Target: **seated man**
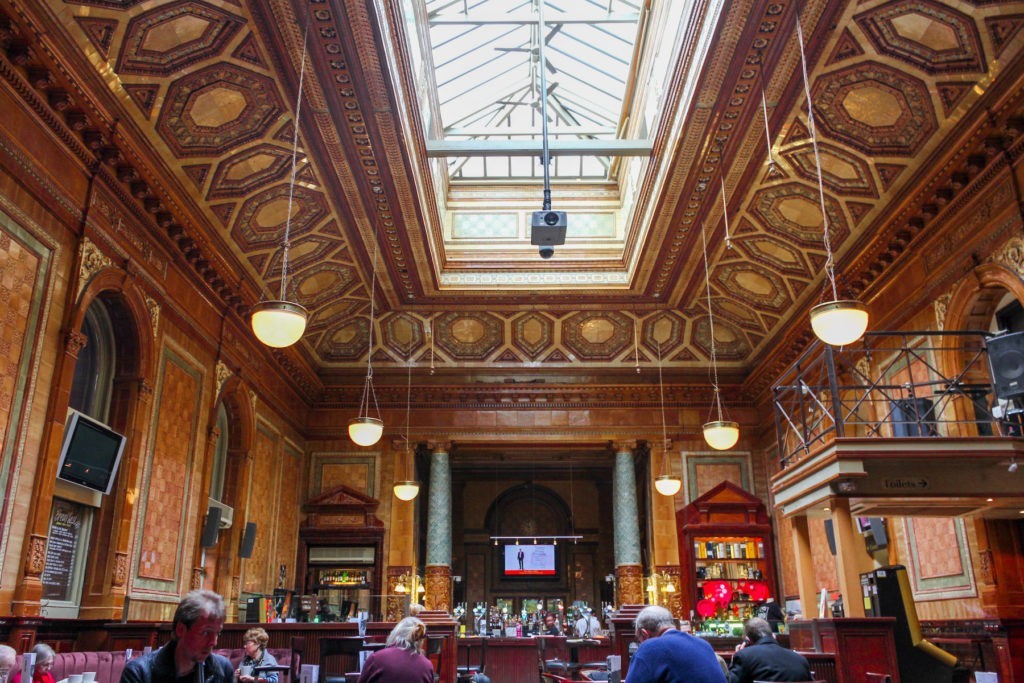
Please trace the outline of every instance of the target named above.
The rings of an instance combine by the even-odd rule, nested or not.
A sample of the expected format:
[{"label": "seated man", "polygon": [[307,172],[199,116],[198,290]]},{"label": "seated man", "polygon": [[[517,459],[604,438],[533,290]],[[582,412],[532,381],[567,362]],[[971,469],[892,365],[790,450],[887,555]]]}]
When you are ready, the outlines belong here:
[{"label": "seated man", "polygon": [[801,655],[778,644],[773,637],[771,626],[765,619],[755,617],[748,620],[744,625],[744,639],[733,655],[730,667],[730,683],[752,683],[756,681],[788,681],[793,682],[808,681],[812,679],[808,661]]},{"label": "seated man", "polygon": [[722,683],[724,677],[714,650],[707,641],[677,630],[672,615],[666,608],[659,606],[649,606],[642,609],[635,619],[635,636],[640,645],[629,663],[626,683]]},{"label": "seated man", "polygon": [[225,604],[221,596],[209,590],[194,590],[186,595],[179,604],[173,618],[171,641],[158,650],[128,662],[121,675],[120,683],[177,683],[183,679],[198,683],[233,683],[234,675],[231,663],[227,658],[213,653],[220,635],[226,614]]}]

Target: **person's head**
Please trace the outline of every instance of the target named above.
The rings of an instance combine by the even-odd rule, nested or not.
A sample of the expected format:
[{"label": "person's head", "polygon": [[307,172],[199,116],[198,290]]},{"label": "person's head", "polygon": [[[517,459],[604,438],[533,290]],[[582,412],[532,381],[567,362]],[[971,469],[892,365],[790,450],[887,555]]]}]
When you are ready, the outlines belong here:
[{"label": "person's head", "polygon": [[48,645],[44,643],[36,643],[31,651],[35,654],[35,671],[45,672],[50,670],[53,664],[55,656],[54,650]]},{"label": "person's head", "polygon": [[426,627],[424,623],[416,617],[411,616],[403,619],[393,628],[388,637],[386,643],[386,647],[397,647],[414,652],[418,652],[420,648],[420,644],[426,634]]},{"label": "person's head", "polygon": [[553,613],[547,613],[544,617],[544,623],[546,627],[551,627],[555,625],[555,617]]},{"label": "person's head", "polygon": [[226,608],[223,598],[215,592],[204,590],[194,590],[187,594],[181,601],[174,615],[172,626],[173,639],[177,642],[178,656],[196,662],[204,661],[215,647],[226,616]]},{"label": "person's head", "polygon": [[10,672],[15,667],[17,654],[13,647],[0,644],[0,679],[6,679]]},{"label": "person's head", "polygon": [[255,658],[259,653],[265,649],[269,641],[269,637],[266,631],[259,627],[254,627],[248,629],[243,636],[242,642],[245,653],[251,658]]},{"label": "person's head", "polygon": [[421,604],[417,603],[413,603],[409,605],[408,614],[410,616],[417,616],[425,610],[425,606]]},{"label": "person's head", "polygon": [[648,639],[660,636],[663,632],[676,626],[675,621],[670,611],[664,607],[653,605],[645,608],[638,613],[635,619],[635,634],[638,642],[642,642]]},{"label": "person's head", "polygon": [[744,625],[744,635],[750,642],[755,643],[765,637],[772,637],[772,630],[768,621],[762,618],[754,617],[746,621]]}]

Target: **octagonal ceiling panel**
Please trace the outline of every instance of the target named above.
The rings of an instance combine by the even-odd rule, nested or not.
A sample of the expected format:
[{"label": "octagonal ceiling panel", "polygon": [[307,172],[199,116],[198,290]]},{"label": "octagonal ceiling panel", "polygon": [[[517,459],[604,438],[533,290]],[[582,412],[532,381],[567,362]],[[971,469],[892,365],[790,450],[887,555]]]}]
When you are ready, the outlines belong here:
[{"label": "octagonal ceiling panel", "polygon": [[212,178],[208,195],[209,199],[228,197],[241,197],[259,189],[270,182],[284,178],[289,174],[291,166],[291,152],[270,144],[260,144],[232,156],[218,165]]},{"label": "octagonal ceiling panel", "polygon": [[[742,360],[750,353],[751,347],[744,333],[730,322],[717,316],[714,320],[715,354],[719,360]],[[703,352],[706,357],[711,358],[711,319],[707,316],[701,316],[694,321],[691,342]]]},{"label": "octagonal ceiling panel", "polygon": [[546,350],[550,348],[554,341],[554,321],[549,317],[539,312],[530,312],[513,319],[511,330],[512,337],[511,345],[531,359],[536,359]]},{"label": "octagonal ceiling panel", "polygon": [[275,86],[271,79],[235,65],[223,63],[204,68],[174,81],[168,89],[157,123],[157,130],[177,156],[216,156],[239,144],[260,137],[284,110]]},{"label": "octagonal ceiling panel", "polygon": [[596,312],[577,312],[564,319],[562,325],[562,340],[565,346],[581,360],[588,361],[608,361],[618,356],[631,344],[634,322],[631,318],[621,313],[612,311]]},{"label": "octagonal ceiling panel", "polygon": [[745,329],[758,332],[763,334],[765,330],[764,324],[759,316],[749,307],[741,303],[725,297],[712,297],[712,303],[715,320],[722,318],[728,320]]},{"label": "octagonal ceiling panel", "polygon": [[[756,193],[751,205],[751,217],[758,219],[764,229],[807,247],[821,247],[823,237],[821,208],[819,192],[801,183],[791,182],[764,188]],[[838,203],[826,194],[825,202],[833,248],[837,248],[849,236],[849,228]]]},{"label": "octagonal ceiling panel", "polygon": [[653,357],[657,357],[659,346],[662,359],[666,358],[685,341],[686,320],[674,311],[662,311],[642,321],[637,321],[640,326],[640,344],[650,351]]},{"label": "octagonal ceiling panel", "polygon": [[485,360],[503,343],[503,321],[495,315],[479,311],[459,313],[455,312],[445,313],[437,317],[433,325],[436,344],[442,348],[454,360]]},{"label": "octagonal ceiling panel", "polygon": [[[338,301],[330,302],[311,312],[307,326],[307,335],[321,332],[329,328],[338,327],[348,322],[352,316],[356,315],[365,308],[365,300],[344,299]],[[364,347],[367,341],[364,337],[363,341]]]},{"label": "octagonal ceiling panel", "polygon": [[812,96],[816,114],[816,122],[827,135],[865,153],[876,155],[911,156],[936,132],[937,122],[928,89],[924,82],[906,73],[876,62],[863,62],[819,77],[814,84]]},{"label": "octagonal ceiling panel", "polygon": [[755,263],[730,263],[721,265],[711,274],[711,278],[722,291],[728,292],[732,297],[742,301],[752,302],[773,312],[779,313],[792,302],[781,276]]},{"label": "octagonal ceiling panel", "polygon": [[957,72],[984,72],[986,62],[979,32],[975,23],[970,17],[951,7],[918,0],[903,0],[880,6],[856,16],[855,19],[874,44],[879,53],[896,57],[928,73]]},{"label": "octagonal ceiling panel", "polygon": [[336,362],[351,362],[365,358],[367,350],[369,323],[368,317],[359,316],[354,318],[350,318],[347,322],[333,327],[324,333],[317,344],[317,349],[322,358]]},{"label": "octagonal ceiling panel", "polygon": [[758,261],[767,266],[782,272],[799,275],[810,275],[807,264],[800,250],[788,242],[770,234],[758,233],[747,236],[733,237],[733,244],[742,256],[750,260]]},{"label": "octagonal ceiling panel", "polygon": [[426,340],[426,331],[422,320],[407,313],[398,313],[385,316],[380,323],[380,344],[394,352],[397,357],[404,359],[408,362],[416,351],[423,346]]},{"label": "octagonal ceiling panel", "polygon": [[[311,234],[300,238],[291,240],[291,246],[289,250],[289,272],[294,275],[302,272],[306,267],[314,265],[331,257],[338,248],[337,241],[319,234]],[[266,278],[279,278],[281,274],[281,267],[282,249],[278,248],[274,252],[264,273]],[[340,268],[353,269],[350,263],[336,265]]]},{"label": "octagonal ceiling panel", "polygon": [[355,275],[351,268],[328,262],[320,262],[294,274],[290,280],[291,288],[295,293],[298,299],[306,308],[315,308],[329,300],[340,296],[355,281]]},{"label": "octagonal ceiling panel", "polygon": [[[268,246],[278,242],[282,239],[288,216],[289,190],[288,185],[279,185],[261,192],[244,202],[236,217],[232,233],[238,241],[248,249]],[[313,229],[327,214],[326,201],[322,193],[299,186],[295,186],[291,209],[292,213],[290,233],[292,239],[300,236]]]},{"label": "octagonal ceiling panel", "polygon": [[[873,197],[878,196],[868,162],[861,157],[836,146],[825,143],[818,143],[822,182],[836,193]],[[783,152],[786,158],[802,177],[817,184],[818,175],[813,146],[808,144]]]},{"label": "octagonal ceiling panel", "polygon": [[128,24],[117,68],[120,74],[168,76],[194,63],[218,54],[244,23],[244,19],[202,2],[167,3],[133,18]]}]

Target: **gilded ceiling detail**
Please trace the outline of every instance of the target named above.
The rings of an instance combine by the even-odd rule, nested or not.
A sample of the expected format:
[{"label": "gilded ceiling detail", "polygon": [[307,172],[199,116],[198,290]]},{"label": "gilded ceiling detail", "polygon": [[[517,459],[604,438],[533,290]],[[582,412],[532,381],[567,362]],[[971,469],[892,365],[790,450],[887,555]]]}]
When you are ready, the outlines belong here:
[{"label": "gilded ceiling detail", "polygon": [[[707,223],[717,353],[724,362],[741,369],[793,327],[807,327],[802,310],[817,298],[824,255],[814,159],[806,131],[806,107],[798,77],[792,2],[737,2],[729,11],[707,83],[699,83],[689,121],[702,135],[682,140],[652,201],[662,212],[637,248],[649,259],[627,287],[538,292],[542,310],[528,310],[523,298],[492,289],[435,291],[432,265],[445,256],[431,251],[430,199],[420,202],[403,157],[418,150],[398,122],[401,110],[418,110],[409,87],[396,95],[375,42],[391,16],[376,16],[377,5],[345,0],[251,3],[190,0],[40,0],[53,31],[64,30],[98,72],[92,83],[104,82],[139,132],[153,157],[146,170],[177,174],[162,187],[139,180],[135,161],[118,154],[109,121],[100,121],[83,102],[71,108],[49,81],[35,81],[56,111],[88,111],[62,117],[93,153],[103,158],[200,274],[239,316],[256,301],[246,291],[276,297],[281,273],[281,237],[288,214],[288,186],[301,36],[292,12],[310,13],[309,57],[299,153],[300,171],[291,212],[290,290],[311,312],[303,350],[317,369],[365,363],[369,330],[369,289],[372,236],[380,243],[374,359],[399,364],[435,353],[439,363],[474,364],[530,362],[570,368],[584,363],[653,364],[660,344],[666,361],[703,368],[709,356],[710,332],[697,226]],[[842,269],[857,259],[848,280],[866,287],[937,211],[902,218],[893,250],[883,245],[870,260],[843,251],[890,227],[877,208],[902,193],[965,115],[973,115],[985,90],[1019,54],[1024,43],[1024,2],[974,2],[970,13],[954,2],[901,0],[883,3],[808,3],[805,28],[813,36],[811,78],[832,244]],[[768,91],[771,149],[780,173],[765,173],[761,86]],[[718,189],[722,174],[727,179],[733,249],[724,248]],[[161,204],[161,196],[183,190],[189,195],[165,204],[195,204],[203,225]],[[7,52],[12,63],[27,64],[39,57],[14,51]],[[676,106],[682,94],[672,91],[664,99]],[[393,57],[411,60],[403,47]],[[762,75],[761,55],[770,60]]]}]

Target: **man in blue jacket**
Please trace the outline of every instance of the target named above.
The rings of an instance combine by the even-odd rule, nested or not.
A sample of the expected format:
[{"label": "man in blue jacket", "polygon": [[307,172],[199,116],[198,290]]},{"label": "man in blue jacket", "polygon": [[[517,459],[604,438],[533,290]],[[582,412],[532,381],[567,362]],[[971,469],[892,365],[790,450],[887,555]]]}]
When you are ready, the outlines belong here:
[{"label": "man in blue jacket", "polygon": [[708,642],[676,629],[673,617],[666,608],[658,606],[647,606],[637,616],[635,622],[636,639],[640,644],[635,654],[629,662],[626,683],[723,683],[725,678],[713,649]]},{"label": "man in blue jacket", "polygon": [[733,655],[730,667],[730,683],[752,683],[756,681],[780,681],[799,682],[812,680],[809,664],[805,657],[778,644],[773,637],[771,626],[765,619],[755,617],[744,623],[744,640]]}]

